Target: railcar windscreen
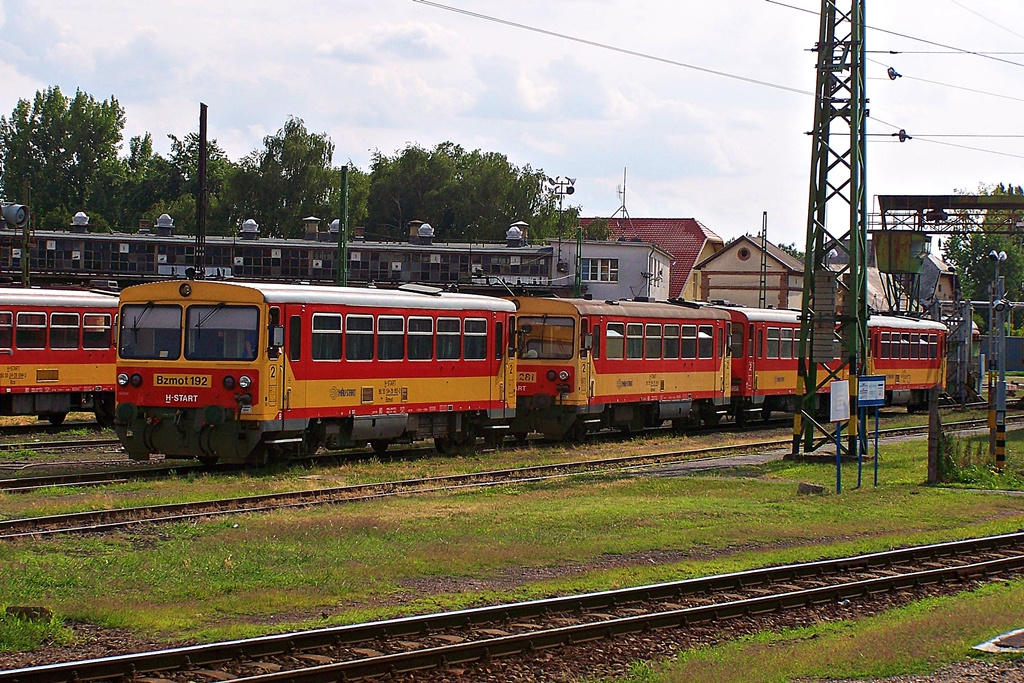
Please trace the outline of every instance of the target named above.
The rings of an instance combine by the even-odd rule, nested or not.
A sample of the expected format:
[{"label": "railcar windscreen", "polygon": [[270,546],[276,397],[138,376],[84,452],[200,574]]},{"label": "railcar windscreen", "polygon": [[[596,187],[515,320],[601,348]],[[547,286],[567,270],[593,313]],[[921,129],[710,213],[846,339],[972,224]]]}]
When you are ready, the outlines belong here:
[{"label": "railcar windscreen", "polygon": [[214,306],[204,305],[190,305],[186,312],[186,337],[185,358],[189,360],[214,361],[247,361],[256,359],[258,344],[259,322],[259,312],[256,306],[232,306],[218,304]]},{"label": "railcar windscreen", "polygon": [[179,358],[181,350],[181,328],[182,308],[176,305],[158,305],[148,304],[124,304],[120,317],[119,356],[125,359],[164,359],[171,360]]},{"label": "railcar windscreen", "polygon": [[575,326],[573,318],[549,316],[538,317],[520,316],[517,321],[523,336],[523,344],[519,355],[520,359],[568,360],[574,357]]}]

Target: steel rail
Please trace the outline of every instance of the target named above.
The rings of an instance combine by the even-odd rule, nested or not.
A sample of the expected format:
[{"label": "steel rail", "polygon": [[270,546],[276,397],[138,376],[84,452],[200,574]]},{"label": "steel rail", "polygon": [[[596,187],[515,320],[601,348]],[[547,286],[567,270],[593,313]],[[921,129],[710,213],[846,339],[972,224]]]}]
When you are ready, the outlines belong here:
[{"label": "steel rail", "polygon": [[[699,454],[722,453],[789,445],[790,439],[770,440],[658,453],[615,457],[467,473],[297,491],[289,491],[225,499],[79,512],[45,516],[0,520],[0,540],[28,537],[40,537],[63,533],[104,532],[139,524],[190,520],[200,518],[317,505],[362,502],[400,495],[409,495],[517,483],[526,483],[586,473],[595,474],[650,465],[672,464],[672,459]],[[887,435],[912,433],[928,427],[909,427],[884,430]],[[984,419],[950,424],[946,427],[984,424]]]},{"label": "steel rail", "polygon": [[365,676],[389,671],[391,666],[404,671],[445,662],[452,663],[566,643],[653,628],[676,626],[805,606],[889,591],[1024,569],[1024,532],[911,547],[856,556],[778,566],[622,589],[424,615],[253,638],[4,671],[0,671],[0,683],[53,683],[111,678],[130,678],[145,673],[211,665],[243,657],[253,659],[387,638],[414,637],[447,628],[477,626],[547,614],[578,613],[624,605],[702,595],[807,579],[841,578],[855,572],[976,553],[1004,553],[1004,557],[962,565],[911,572],[666,611],[476,641],[456,645],[331,664],[300,671],[281,672],[273,677],[252,677],[254,681],[328,680],[335,676]]}]

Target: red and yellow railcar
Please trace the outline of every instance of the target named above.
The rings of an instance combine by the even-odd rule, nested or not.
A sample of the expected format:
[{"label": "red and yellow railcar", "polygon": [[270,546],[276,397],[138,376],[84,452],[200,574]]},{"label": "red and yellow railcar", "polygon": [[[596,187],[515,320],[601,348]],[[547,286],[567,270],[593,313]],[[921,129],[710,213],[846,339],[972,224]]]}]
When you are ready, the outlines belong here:
[{"label": "red and yellow railcar", "polygon": [[730,369],[728,351],[729,314],[720,310],[671,303],[516,297],[518,335],[517,408],[511,431],[520,438],[535,430],[554,438],[581,438],[589,432],[604,428],[634,430],[672,420],[677,426],[700,420],[714,425],[725,411],[730,393]]},{"label": "red and yellow railcar", "polygon": [[101,424],[110,424],[114,416],[115,360],[113,332],[118,300],[115,292],[107,294],[82,290],[2,288],[0,292],[0,357],[6,356],[0,376],[0,415],[34,415],[60,425],[70,411],[93,411]]},{"label": "red and yellow railcar", "polygon": [[886,376],[886,401],[888,405],[905,405],[911,410],[926,406],[930,389],[936,385],[945,388],[946,374],[946,346],[947,328],[942,323],[894,316],[873,315],[868,322],[870,349],[866,374]]},{"label": "red and yellow railcar", "polygon": [[797,384],[797,358],[799,350],[800,316],[798,311],[782,309],[765,309],[729,306],[722,308],[730,314],[732,321],[732,361],[731,411],[738,424],[743,424],[754,412],[768,420],[772,411],[792,412],[795,406],[795,391]]},{"label": "red and yellow railcar", "polygon": [[514,359],[508,354],[509,319],[515,308],[510,301],[489,297],[449,293],[426,287],[406,286],[397,290],[256,283],[177,282],[138,285],[122,291],[118,360],[116,430],[131,458],[144,459],[154,453],[228,463],[261,463],[271,456],[312,452],[322,444],[334,447],[371,444],[381,453],[392,443],[432,437],[440,451],[471,446],[479,435],[502,434],[515,409]]}]

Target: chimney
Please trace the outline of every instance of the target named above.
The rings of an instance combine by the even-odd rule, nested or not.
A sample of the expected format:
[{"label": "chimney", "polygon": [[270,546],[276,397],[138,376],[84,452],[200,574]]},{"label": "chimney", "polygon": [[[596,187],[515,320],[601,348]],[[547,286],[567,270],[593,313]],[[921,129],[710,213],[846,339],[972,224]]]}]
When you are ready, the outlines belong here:
[{"label": "chimney", "polygon": [[157,231],[157,235],[161,237],[171,237],[173,233],[173,219],[167,214],[165,213],[160,215],[156,223]]},{"label": "chimney", "polygon": [[506,233],[506,241],[508,247],[521,247],[525,245],[526,241],[526,232],[529,227],[528,223],[521,221],[512,224]]},{"label": "chimney", "polygon": [[89,217],[84,212],[80,211],[73,216],[71,227],[71,233],[88,233],[88,227]]},{"label": "chimney", "polygon": [[255,220],[250,218],[243,222],[241,229],[241,240],[254,241],[259,239],[259,227]]},{"label": "chimney", "polygon": [[322,220],[317,217],[311,216],[303,219],[304,231],[304,240],[311,241],[318,241],[319,237],[319,225]]}]

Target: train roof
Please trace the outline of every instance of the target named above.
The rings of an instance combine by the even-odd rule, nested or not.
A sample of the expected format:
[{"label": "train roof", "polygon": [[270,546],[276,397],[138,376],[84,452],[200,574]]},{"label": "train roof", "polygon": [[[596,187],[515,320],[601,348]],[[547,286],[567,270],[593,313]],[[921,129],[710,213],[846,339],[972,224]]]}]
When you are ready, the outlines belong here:
[{"label": "train roof", "polygon": [[868,321],[868,327],[880,327],[896,329],[934,331],[947,331],[946,325],[937,321],[911,318],[899,316],[876,315],[871,316]]},{"label": "train roof", "polygon": [[712,306],[732,313],[736,313],[745,317],[747,321],[756,322],[771,322],[800,323],[800,311],[789,309],[764,309],[751,307],[735,306]]},{"label": "train roof", "polygon": [[573,298],[552,298],[516,297],[517,301],[530,301],[535,303],[529,307],[520,309],[521,314],[526,315],[536,312],[537,305],[549,304],[551,308],[558,309],[572,308],[581,315],[594,316],[617,316],[671,319],[688,319],[729,320],[730,316],[722,310],[667,302],[636,301],[632,300],[607,301]]},{"label": "train roof", "polygon": [[116,292],[97,292],[85,290],[33,288],[1,287],[0,292],[0,306],[70,307],[81,308],[116,308],[118,304],[118,296]]},{"label": "train roof", "polygon": [[145,301],[170,298],[181,299],[180,288],[187,283],[192,289],[192,298],[206,300],[229,300],[233,298],[249,301],[256,297],[270,303],[337,304],[353,306],[459,310],[515,311],[515,305],[507,300],[489,296],[447,292],[431,287],[417,286],[392,289],[256,282],[190,281],[175,280],[157,283],[149,283],[126,288],[122,292],[122,301]]}]

